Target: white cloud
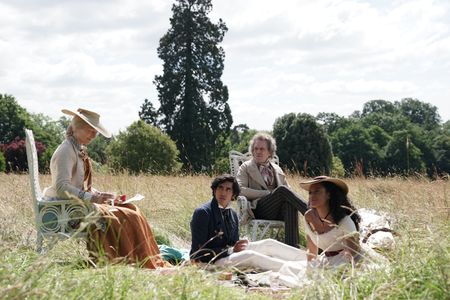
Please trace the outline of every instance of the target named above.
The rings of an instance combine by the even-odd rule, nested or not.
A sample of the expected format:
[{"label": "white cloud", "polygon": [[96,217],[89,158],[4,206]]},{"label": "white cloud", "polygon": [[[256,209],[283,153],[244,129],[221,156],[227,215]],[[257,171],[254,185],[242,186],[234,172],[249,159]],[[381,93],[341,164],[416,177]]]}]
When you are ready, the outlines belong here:
[{"label": "white cloud", "polygon": [[[229,29],[223,43],[226,54],[223,80],[230,92],[230,103],[235,123],[247,123],[251,128],[270,129],[275,119],[288,112],[303,112],[315,114],[321,111],[334,112],[345,115],[362,108],[363,103],[372,99],[400,100],[405,97],[414,97],[437,106],[444,120],[450,119],[450,105],[446,97],[450,92],[450,5],[447,1],[417,0],[412,1],[300,0],[284,0],[276,2],[267,0],[229,1],[213,0],[212,20],[223,18]],[[60,109],[82,107],[96,109],[105,114],[105,122],[114,133],[138,119],[137,113],[144,99],[157,100],[156,89],[152,82],[155,75],[162,73],[162,62],[158,59],[156,51],[160,37],[169,29],[172,1],[162,0],[141,1],[137,0],[58,1],[54,0],[29,1],[25,0],[0,1],[0,92],[14,95],[21,105],[34,112],[43,112],[55,118],[61,116]]]}]

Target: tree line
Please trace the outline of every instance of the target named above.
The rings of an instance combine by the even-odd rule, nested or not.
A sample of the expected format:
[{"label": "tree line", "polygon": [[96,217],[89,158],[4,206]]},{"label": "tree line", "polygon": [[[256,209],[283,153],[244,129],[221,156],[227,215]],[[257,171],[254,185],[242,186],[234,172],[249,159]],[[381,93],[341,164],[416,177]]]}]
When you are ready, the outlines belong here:
[{"label": "tree line", "polygon": [[442,123],[436,106],[411,98],[406,98],[399,101],[391,102],[384,100],[372,100],[365,103],[362,110],[353,112],[349,117],[343,117],[333,113],[319,113],[316,117],[306,114],[288,114],[277,119],[274,125],[273,133],[280,147],[279,155],[281,161],[289,169],[298,171],[306,175],[328,174],[333,172],[337,175],[355,175],[374,176],[407,175],[416,173],[437,176],[450,173],[450,121]]},{"label": "tree line", "polygon": [[[415,99],[406,98],[393,103],[385,100],[374,100],[366,102],[361,111],[356,111],[346,118],[333,113],[320,113],[315,116],[303,113],[289,113],[276,119],[271,133],[277,141],[280,163],[286,169],[308,176],[327,174],[338,176],[379,176],[423,174],[433,177],[450,173],[450,120],[442,124],[436,107]],[[88,146],[88,151],[98,169],[113,171],[126,171],[132,173],[171,174],[181,171],[186,172],[176,142],[159,128],[139,120],[131,124],[128,128],[109,139],[99,136]],[[0,172],[23,172],[27,170],[27,163],[23,127],[31,128],[34,132],[41,171],[48,172],[51,155],[64,138],[69,119],[63,116],[56,121],[42,114],[29,113],[26,109],[20,106],[12,95],[0,95]],[[205,171],[216,173],[229,171],[228,153],[232,150],[246,152],[251,138],[257,131],[244,124],[239,124],[230,129],[229,134],[222,137],[221,149]],[[189,142],[193,144],[198,143],[194,138]],[[202,145],[192,145],[193,149]]]}]

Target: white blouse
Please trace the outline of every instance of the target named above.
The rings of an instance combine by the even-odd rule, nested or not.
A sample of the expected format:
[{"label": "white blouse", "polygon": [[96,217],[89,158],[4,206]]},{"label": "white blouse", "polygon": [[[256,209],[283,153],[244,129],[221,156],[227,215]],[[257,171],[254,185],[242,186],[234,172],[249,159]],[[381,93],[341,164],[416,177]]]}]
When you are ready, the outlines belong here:
[{"label": "white blouse", "polygon": [[347,215],[332,229],[326,233],[320,234],[312,230],[308,222],[305,221],[305,231],[306,235],[310,237],[311,240],[316,246],[324,251],[336,251],[341,250],[345,248],[344,239],[351,237],[355,234],[357,234],[356,226],[352,219]]}]

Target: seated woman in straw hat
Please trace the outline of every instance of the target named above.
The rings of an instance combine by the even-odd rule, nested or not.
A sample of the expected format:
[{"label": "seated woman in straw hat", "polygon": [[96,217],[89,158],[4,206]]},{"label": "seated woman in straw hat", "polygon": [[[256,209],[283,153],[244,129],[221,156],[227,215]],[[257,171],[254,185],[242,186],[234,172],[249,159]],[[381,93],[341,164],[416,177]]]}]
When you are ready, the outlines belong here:
[{"label": "seated woman in straw hat", "polygon": [[112,135],[105,129],[99,121],[100,116],[96,113],[85,109],[74,111],[63,109],[63,113],[73,116],[71,123],[67,129],[66,138],[55,151],[51,159],[50,166],[52,178],[52,185],[43,192],[46,197],[67,199],[74,197],[92,203],[101,216],[102,226],[93,226],[89,231],[88,249],[92,255],[104,254],[109,260],[124,260],[130,263],[135,263],[147,268],[153,269],[167,265],[162,259],[151,229],[144,216],[137,207],[132,204],[110,206],[115,197],[113,194],[100,192],[92,188],[92,169],[91,162],[87,154],[86,147],[99,133],[108,138]]},{"label": "seated woman in straw hat", "polygon": [[[339,179],[325,176],[318,176],[309,181],[301,182],[300,186],[309,192],[309,209],[305,214],[305,231],[307,236],[308,260],[315,260],[321,265],[337,265],[354,260],[359,260],[361,252],[359,242],[359,225],[361,218],[347,196],[348,192],[348,187],[345,182]],[[319,248],[323,251],[323,255],[318,255]]]}]

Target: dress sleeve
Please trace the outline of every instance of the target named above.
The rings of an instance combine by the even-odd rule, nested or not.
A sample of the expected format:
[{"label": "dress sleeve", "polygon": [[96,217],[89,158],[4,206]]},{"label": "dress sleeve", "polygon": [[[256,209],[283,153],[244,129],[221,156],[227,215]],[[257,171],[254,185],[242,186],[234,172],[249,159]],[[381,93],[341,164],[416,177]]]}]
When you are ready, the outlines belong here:
[{"label": "dress sleeve", "polygon": [[303,219],[304,221],[305,235],[310,235],[312,234],[312,230],[309,224],[305,219],[304,217]]},{"label": "dress sleeve", "polygon": [[339,228],[346,234],[354,232],[357,232],[356,226],[351,217],[347,215],[347,216],[342,219],[339,223]]},{"label": "dress sleeve", "polygon": [[308,237],[309,236],[311,241],[317,246],[318,246],[318,239],[319,235],[312,230],[311,227],[307,221],[303,218],[304,220],[305,235]]}]

